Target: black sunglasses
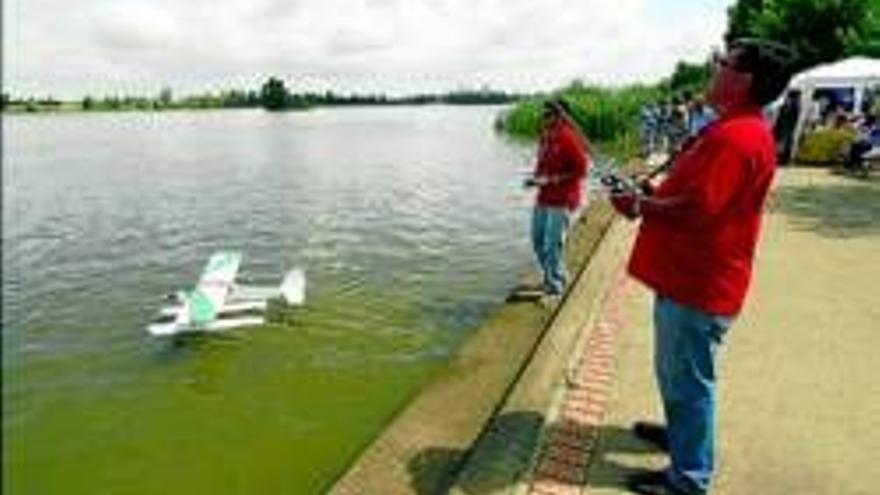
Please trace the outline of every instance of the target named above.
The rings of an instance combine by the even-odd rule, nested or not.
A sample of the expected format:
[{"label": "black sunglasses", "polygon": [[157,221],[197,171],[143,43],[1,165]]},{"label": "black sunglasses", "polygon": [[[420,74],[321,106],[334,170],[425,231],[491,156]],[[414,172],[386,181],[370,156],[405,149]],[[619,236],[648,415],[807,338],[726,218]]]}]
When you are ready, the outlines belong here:
[{"label": "black sunglasses", "polygon": [[724,67],[736,72],[749,72],[744,70],[738,65],[737,66],[736,60],[731,59],[729,53],[725,54],[716,53],[712,55],[712,67]]},{"label": "black sunglasses", "polygon": [[739,70],[735,62],[729,58],[729,54],[725,55],[718,53],[714,53],[711,60],[713,66],[717,66],[729,68],[733,70],[737,71]]}]

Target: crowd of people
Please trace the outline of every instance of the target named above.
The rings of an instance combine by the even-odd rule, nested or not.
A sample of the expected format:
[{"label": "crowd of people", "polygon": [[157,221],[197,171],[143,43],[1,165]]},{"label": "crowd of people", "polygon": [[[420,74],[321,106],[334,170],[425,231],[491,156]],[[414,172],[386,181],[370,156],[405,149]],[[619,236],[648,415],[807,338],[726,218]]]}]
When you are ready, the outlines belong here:
[{"label": "crowd of people", "polygon": [[[822,135],[826,136],[829,147],[818,159],[840,162],[844,171],[865,172],[869,170],[866,158],[880,152],[880,126],[877,121],[880,114],[880,103],[875,96],[866,97],[859,109],[855,109],[852,102],[846,103],[826,94],[819,94],[806,106],[801,144],[805,142],[803,138]],[[800,97],[798,94],[786,99],[779,111],[774,130],[779,140],[783,156],[791,158]]]},{"label": "crowd of people", "polygon": [[839,151],[844,170],[856,172],[867,170],[865,156],[876,147],[880,150],[880,125],[878,125],[878,114],[880,114],[880,106],[870,101],[865,102],[860,112],[856,114],[851,113],[839,102],[826,98],[819,98],[814,103],[811,113],[808,117],[807,126],[813,131],[827,129],[842,131],[853,137],[844,144]]},{"label": "crowd of people", "polygon": [[657,103],[649,103],[642,106],[640,116],[641,152],[644,157],[658,152],[672,154],[680,147],[687,138],[696,135],[716,117],[715,113],[707,103],[702,95],[692,96],[686,93],[681,96]]}]

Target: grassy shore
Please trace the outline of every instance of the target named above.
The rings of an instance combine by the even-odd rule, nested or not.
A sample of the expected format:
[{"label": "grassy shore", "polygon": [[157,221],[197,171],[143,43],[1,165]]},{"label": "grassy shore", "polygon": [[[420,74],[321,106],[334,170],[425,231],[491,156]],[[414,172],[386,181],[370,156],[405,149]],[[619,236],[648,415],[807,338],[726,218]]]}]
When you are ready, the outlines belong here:
[{"label": "grassy shore", "polygon": [[637,153],[639,140],[638,125],[640,108],[645,103],[658,100],[661,94],[660,90],[654,87],[636,85],[617,89],[611,89],[573,84],[558,91],[548,94],[524,99],[511,108],[499,114],[495,124],[496,129],[516,138],[536,139],[540,131],[542,105],[547,99],[557,97],[566,100],[572,108],[574,119],[599,153],[614,156],[622,160]]}]

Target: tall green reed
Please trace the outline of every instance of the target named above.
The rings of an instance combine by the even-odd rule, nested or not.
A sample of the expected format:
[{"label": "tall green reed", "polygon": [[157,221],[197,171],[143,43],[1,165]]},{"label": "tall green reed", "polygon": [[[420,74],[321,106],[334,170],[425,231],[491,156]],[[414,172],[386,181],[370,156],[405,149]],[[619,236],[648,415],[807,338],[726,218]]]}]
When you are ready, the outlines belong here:
[{"label": "tall green reed", "polygon": [[661,91],[654,87],[636,85],[612,89],[575,83],[563,89],[546,95],[540,95],[522,100],[516,105],[500,114],[496,122],[496,128],[514,137],[525,138],[536,138],[540,132],[542,103],[551,98],[561,98],[567,101],[572,109],[572,116],[582,131],[598,151],[623,158],[636,152],[638,148],[638,128],[640,109],[643,104],[661,99]]}]

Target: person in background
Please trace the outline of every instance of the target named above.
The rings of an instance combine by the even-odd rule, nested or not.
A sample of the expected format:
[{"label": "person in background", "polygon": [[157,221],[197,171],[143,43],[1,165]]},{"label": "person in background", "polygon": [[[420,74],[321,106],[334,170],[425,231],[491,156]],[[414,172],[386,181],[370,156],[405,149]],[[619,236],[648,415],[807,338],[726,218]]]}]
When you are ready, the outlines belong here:
[{"label": "person in background", "polygon": [[697,95],[692,100],[688,109],[688,133],[690,137],[695,136],[715,118],[715,114],[710,107],[706,104],[703,95]]},{"label": "person in background", "polygon": [[566,283],[566,276],[563,260],[563,248],[565,235],[569,222],[570,214],[580,206],[582,199],[583,181],[587,174],[589,165],[589,144],[571,119],[571,109],[563,99],[553,99],[544,104],[542,116],[543,124],[536,164],[533,175],[526,180],[526,187],[537,187],[536,203],[532,215],[531,229],[532,245],[543,276],[542,290],[546,295],[557,296],[562,294]]},{"label": "person in background", "polygon": [[863,118],[857,128],[858,134],[854,141],[850,146],[844,162],[844,168],[850,171],[857,171],[866,172],[865,156],[874,148],[880,149],[880,125],[875,115],[871,114],[867,114]]},{"label": "person in background", "polygon": [[632,426],[635,435],[670,453],[670,463],[665,470],[637,472],[627,479],[628,489],[640,494],[705,494],[709,488],[714,471],[716,354],[728,329],[741,310],[752,275],[752,266],[764,204],[776,170],[776,150],[773,136],[761,110],[784,90],[790,77],[790,51],[776,43],[757,40],[732,41],[726,54],[716,59],[707,99],[719,116],[679,154],[669,175],[659,185],[643,184],[645,192],[627,189],[611,196],[615,209],[630,219],[642,218],[628,265],[629,273],[654,291],[654,367],[665,418],[665,425],[639,421]]},{"label": "person in background", "polygon": [[775,119],[773,130],[774,136],[777,141],[777,158],[780,164],[787,164],[790,160],[793,152],[794,134],[796,128],[801,107],[801,95],[800,91],[792,91],[787,94]]},{"label": "person in background", "polygon": [[832,129],[846,129],[855,130],[855,126],[853,124],[853,117],[842,107],[837,107],[832,114],[828,117],[831,123]]},{"label": "person in background", "polygon": [[672,101],[669,128],[669,145],[668,152],[672,155],[676,154],[680,149],[684,143],[688,135],[688,113],[687,96],[683,97],[674,97]]},{"label": "person in background", "polygon": [[830,101],[828,95],[819,95],[818,97],[814,96],[808,107],[808,112],[806,120],[809,129],[814,130],[820,127],[824,124],[824,120],[827,110],[830,105]]},{"label": "person in background", "polygon": [[670,148],[670,139],[672,124],[673,107],[671,101],[667,100],[662,100],[657,107],[657,118],[658,148],[664,153],[668,153]]},{"label": "person in background", "polygon": [[640,110],[640,127],[642,150],[642,156],[647,157],[653,153],[657,148],[659,125],[659,111],[655,104],[651,103],[645,103]]}]

